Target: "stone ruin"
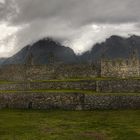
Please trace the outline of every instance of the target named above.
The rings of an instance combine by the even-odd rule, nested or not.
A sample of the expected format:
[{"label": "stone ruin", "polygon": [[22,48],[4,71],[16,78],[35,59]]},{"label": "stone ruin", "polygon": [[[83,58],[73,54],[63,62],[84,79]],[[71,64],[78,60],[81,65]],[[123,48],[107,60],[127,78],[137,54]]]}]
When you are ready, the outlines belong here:
[{"label": "stone ruin", "polygon": [[97,67],[93,64],[92,63],[88,64],[54,64],[52,63],[48,65],[35,65],[33,59],[33,55],[30,55],[27,60],[25,64],[20,64],[6,65],[0,68],[0,80],[3,81],[25,81],[40,80],[44,80],[63,79],[75,79],[79,78],[88,79],[100,77],[104,77],[104,78],[108,77],[113,78],[125,78],[140,77],[140,62],[137,51],[134,51],[130,56],[129,58],[125,59],[117,59],[113,60],[105,58],[102,58],[101,61],[100,66],[97,66]]},{"label": "stone ruin", "polygon": [[137,51],[133,51],[133,53],[128,57],[130,58],[124,59],[116,59],[114,60],[108,59],[104,57],[102,58],[101,63],[101,77],[114,77],[123,78],[136,77],[140,77],[140,61]]}]

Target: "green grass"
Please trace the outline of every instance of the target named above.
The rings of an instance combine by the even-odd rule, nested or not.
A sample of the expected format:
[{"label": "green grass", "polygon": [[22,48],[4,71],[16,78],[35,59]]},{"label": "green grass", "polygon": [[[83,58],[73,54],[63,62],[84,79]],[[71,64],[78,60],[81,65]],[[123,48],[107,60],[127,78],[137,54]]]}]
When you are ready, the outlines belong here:
[{"label": "green grass", "polygon": [[0,81],[0,84],[16,84],[20,83],[18,84],[28,82],[34,83],[49,82],[77,82],[92,81],[99,81],[114,80],[140,80],[140,77],[125,78],[113,78],[107,77],[109,78],[105,77],[96,77],[94,78],[77,78],[63,79],[59,79],[45,80],[40,80],[26,81]]},{"label": "green grass", "polygon": [[114,80],[140,80],[140,77],[125,78],[115,78],[107,77],[109,78],[105,77],[97,77],[93,78],[78,78],[64,79],[59,79],[45,80],[39,81],[41,80],[36,81],[38,80],[32,81],[30,81],[34,83],[35,82],[75,82],[90,81],[99,81]]},{"label": "green grass", "polygon": [[140,110],[110,111],[54,111],[39,111],[27,110],[0,110],[0,140],[140,140]]},{"label": "green grass", "polygon": [[50,90],[46,89],[48,90],[30,90],[26,91],[25,89],[25,91],[15,90],[0,90],[0,93],[24,93],[22,92],[27,93],[46,93],[44,92],[49,93],[80,93],[91,94],[95,94],[95,91],[91,90],[80,90],[76,89],[78,90],[74,89],[67,89],[53,90],[54,89]]},{"label": "green grass", "polygon": [[4,94],[2,93],[7,94],[5,93],[10,94],[18,93],[20,94],[24,93],[28,94],[33,93],[51,93],[49,94],[58,93],[69,93],[67,94],[72,93],[78,93],[91,95],[106,96],[110,95],[111,97],[111,95],[114,96],[140,96],[140,93],[126,93],[128,92],[124,93],[126,92],[122,93],[99,93],[95,91],[91,90],[82,90],[68,89],[61,89],[59,90],[30,90],[28,91],[24,90],[26,91],[14,90],[0,90],[0,94]]}]

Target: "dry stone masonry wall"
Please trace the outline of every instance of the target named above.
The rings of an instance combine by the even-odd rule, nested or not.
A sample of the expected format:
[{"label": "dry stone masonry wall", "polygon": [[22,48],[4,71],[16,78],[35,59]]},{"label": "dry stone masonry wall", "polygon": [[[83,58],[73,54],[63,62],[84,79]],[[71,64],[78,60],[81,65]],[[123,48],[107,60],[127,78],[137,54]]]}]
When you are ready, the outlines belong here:
[{"label": "dry stone masonry wall", "polygon": [[[54,109],[77,110],[83,110],[106,109],[140,109],[140,62],[136,55],[132,55],[129,59],[123,60],[111,60],[103,59],[101,62],[101,66],[102,67],[98,68],[91,64],[82,64],[68,65],[64,64],[38,65],[10,65],[4,66],[0,68],[0,108],[7,108],[40,109]],[[67,92],[64,90],[72,90],[71,92]],[[48,92],[51,90],[55,90],[55,92]],[[104,76],[106,78],[100,78]]]},{"label": "dry stone masonry wall", "polygon": [[89,95],[78,93],[29,93],[31,94],[27,93],[22,92],[24,93],[14,93],[0,94],[0,109],[7,108],[9,108],[14,109],[12,108],[21,109],[55,109],[74,110],[86,110],[105,109],[140,109],[140,96],[123,96],[103,95],[97,96],[99,95]]},{"label": "dry stone masonry wall", "polygon": [[138,55],[136,51],[134,51],[130,56],[128,59],[117,59],[113,60],[105,58],[104,57],[101,61],[101,77],[118,77],[122,78],[135,77],[140,77],[140,61]]},{"label": "dry stone masonry wall", "polygon": [[140,80],[80,80],[82,81],[78,80],[80,81],[55,81],[37,82],[22,82],[4,83],[0,83],[0,92],[5,90],[6,91],[14,90],[15,91],[24,91],[41,90],[75,90],[88,91],[92,91],[98,93],[140,93]]},{"label": "dry stone masonry wall", "polygon": [[0,80],[7,81],[32,81],[39,80],[43,81],[44,80],[61,79],[79,78],[94,78],[99,76],[99,73],[96,68],[92,65],[87,65],[82,64],[76,65],[64,65],[60,64],[62,65],[11,65],[5,66],[1,68],[0,69]]}]

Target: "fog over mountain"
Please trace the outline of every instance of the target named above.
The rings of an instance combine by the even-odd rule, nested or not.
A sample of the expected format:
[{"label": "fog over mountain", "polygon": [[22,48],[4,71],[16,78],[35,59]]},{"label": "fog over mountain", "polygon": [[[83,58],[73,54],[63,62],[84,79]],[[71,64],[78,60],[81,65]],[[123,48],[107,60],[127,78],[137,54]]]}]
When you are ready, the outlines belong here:
[{"label": "fog over mountain", "polygon": [[133,34],[140,35],[140,11],[139,13],[140,1],[138,0],[0,0],[0,55],[2,57],[7,57],[11,56],[16,53],[22,48],[28,44],[32,44],[41,39],[45,37],[49,37],[53,38],[61,43],[65,46],[68,46],[74,50],[77,54],[85,52],[93,47],[93,44],[100,43],[108,38],[113,35],[117,35],[125,37],[128,37]]},{"label": "fog over mountain", "polygon": [[25,47],[20,51],[18,53],[2,62],[1,64],[5,65],[8,64],[27,64],[30,57],[32,57],[34,65],[35,64],[49,64],[56,63],[71,64],[76,63],[78,62],[78,58],[72,49],[69,48],[65,46],[63,46],[59,43],[49,38],[44,38],[31,45],[29,45]]},{"label": "fog over mountain", "polygon": [[0,62],[2,65],[11,64],[27,64],[28,60],[32,56],[33,63],[38,65],[39,64],[71,64],[84,63],[88,64],[95,63],[98,61],[100,61],[103,55],[108,58],[112,59],[121,58],[128,58],[132,53],[135,49],[140,55],[140,36],[136,36],[132,36],[128,38],[124,38],[119,36],[112,36],[105,41],[106,42],[99,43],[93,46],[91,50],[86,52],[81,55],[76,55],[72,49],[68,47],[64,46],[58,42],[54,40],[49,38],[45,38],[40,40],[33,44],[25,47],[23,49],[13,56],[7,59],[2,59]]}]

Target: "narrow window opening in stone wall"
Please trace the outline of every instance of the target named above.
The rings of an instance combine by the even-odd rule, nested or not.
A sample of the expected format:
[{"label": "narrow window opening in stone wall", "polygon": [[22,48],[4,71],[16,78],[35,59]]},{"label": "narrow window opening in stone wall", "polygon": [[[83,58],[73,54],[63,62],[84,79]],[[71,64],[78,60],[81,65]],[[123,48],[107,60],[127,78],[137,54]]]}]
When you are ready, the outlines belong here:
[{"label": "narrow window opening in stone wall", "polygon": [[129,61],[127,59],[126,61],[126,65],[129,65]]},{"label": "narrow window opening in stone wall", "polygon": [[6,102],[5,108],[9,108],[9,104],[7,103]]},{"label": "narrow window opening in stone wall", "polygon": [[32,109],[32,102],[29,102],[28,107],[28,109]]}]

